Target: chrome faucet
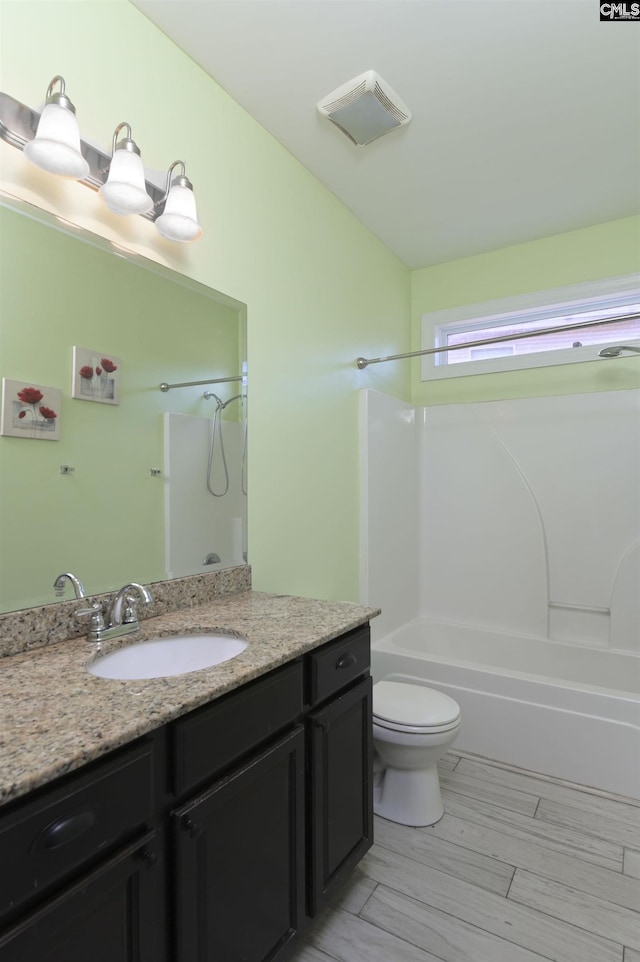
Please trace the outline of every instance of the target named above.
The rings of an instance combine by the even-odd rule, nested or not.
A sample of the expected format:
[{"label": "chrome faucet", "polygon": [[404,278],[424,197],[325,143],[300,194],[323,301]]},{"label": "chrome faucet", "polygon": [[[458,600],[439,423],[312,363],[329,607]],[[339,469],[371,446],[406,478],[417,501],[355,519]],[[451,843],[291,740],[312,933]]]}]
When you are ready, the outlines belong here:
[{"label": "chrome faucet", "polygon": [[139,628],[139,624],[135,605],[137,600],[149,605],[153,600],[151,594],[146,587],[137,583],[128,583],[116,593],[107,609],[106,616],[101,602],[97,601],[89,609],[81,609],[75,613],[78,618],[89,617],[88,641],[97,642],[125,635],[135,631]]},{"label": "chrome faucet", "polygon": [[146,587],[137,583],[128,583],[116,593],[109,608],[107,628],[130,626],[129,630],[135,630],[138,626],[137,612],[135,607],[136,599],[134,592],[138,594],[140,600],[145,604],[149,604],[154,600]]},{"label": "chrome faucet", "polygon": [[65,581],[70,581],[73,586],[76,598],[79,599],[86,598],[86,592],[83,584],[71,571],[58,575],[53,584],[54,590],[57,597],[63,597],[64,593]]}]

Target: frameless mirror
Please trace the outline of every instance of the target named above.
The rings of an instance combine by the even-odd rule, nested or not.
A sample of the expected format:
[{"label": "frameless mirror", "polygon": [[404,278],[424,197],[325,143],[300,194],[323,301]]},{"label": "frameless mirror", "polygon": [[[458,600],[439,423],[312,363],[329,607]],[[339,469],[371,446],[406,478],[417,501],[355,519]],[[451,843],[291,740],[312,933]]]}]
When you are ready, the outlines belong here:
[{"label": "frameless mirror", "polygon": [[[14,201],[0,208],[0,372],[4,386],[0,443],[0,612],[55,602],[53,581],[60,572],[74,571],[90,594],[108,591],[132,580],[147,583],[241,564],[247,560],[246,415],[246,310],[242,304],[144,258],[119,251],[105,239],[63,225],[42,211]],[[162,382],[175,386],[197,381],[209,383],[159,390]]]}]

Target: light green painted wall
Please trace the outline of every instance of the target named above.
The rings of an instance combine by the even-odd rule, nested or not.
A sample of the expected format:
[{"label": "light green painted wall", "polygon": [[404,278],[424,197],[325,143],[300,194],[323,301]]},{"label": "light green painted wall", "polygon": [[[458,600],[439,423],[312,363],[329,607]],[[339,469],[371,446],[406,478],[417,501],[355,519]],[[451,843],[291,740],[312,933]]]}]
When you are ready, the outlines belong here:
[{"label": "light green painted wall", "polygon": [[[510,296],[629,274],[640,271],[640,216],[620,220],[412,272],[412,350],[421,350],[421,317],[425,313],[465,304],[475,304]],[[412,361],[413,377],[413,401],[418,404],[434,404],[575,393],[640,387],[640,362],[630,357],[610,362],[597,361],[504,373],[468,376],[424,382],[420,381],[420,361]]]},{"label": "light green painted wall", "polygon": [[98,230],[115,236],[207,285],[247,303],[250,390],[249,549],[255,588],[331,598],[358,599],[358,387],[364,384],[409,399],[410,371],[406,364],[384,365],[374,372],[358,372],[353,361],[359,354],[380,355],[407,350],[410,339],[410,273],[352,214],[215,83],[125,0],[3,1],[0,87],[26,104],[39,105],[54,74],[64,74],[85,138],[107,147],[117,122],[129,121],[147,168],[163,169],[180,156],[195,187],[204,236],[197,244],[177,248],[158,238],[146,222],[115,218],[101,208],[99,198],[82,187],[63,185],[30,169],[16,151],[5,147],[0,157],[7,179],[77,223],[92,215]]},{"label": "light green painted wall", "polygon": [[[237,311],[98,248],[0,206],[0,375],[62,390],[59,442],[0,436],[0,611],[54,601],[52,582],[57,573],[70,570],[79,575],[90,594],[115,588],[129,580],[164,580],[164,474],[152,479],[150,468],[163,468],[163,414],[166,410],[212,417],[214,407],[201,399],[203,388],[162,393],[157,386],[166,379],[184,381],[235,375],[240,371],[241,324]],[[121,383],[120,405],[114,406],[71,398],[72,348],[75,344],[118,359]],[[219,394],[228,398],[237,391],[219,385]],[[73,474],[62,476],[60,465],[73,465]]]},{"label": "light green painted wall", "polygon": [[145,221],[108,214],[94,193],[30,169],[18,152],[0,143],[0,179],[7,188],[25,191],[36,202],[121,242],[247,304],[250,384],[250,446],[249,551],[257,589],[348,599],[358,598],[358,387],[367,386],[420,404],[630,387],[637,385],[638,367],[634,359],[553,368],[421,384],[416,361],[379,365],[358,373],[353,361],[358,355],[380,356],[418,348],[422,312],[631,272],[639,267],[637,217],[410,273],[355,217],[199,68],[125,0],[1,0],[0,88],[28,104],[40,105],[51,77],[62,72],[78,113],[84,138],[107,147],[116,123],[130,122],[147,168],[160,170],[180,156],[195,187],[205,236],[198,244],[178,247],[162,241]]}]

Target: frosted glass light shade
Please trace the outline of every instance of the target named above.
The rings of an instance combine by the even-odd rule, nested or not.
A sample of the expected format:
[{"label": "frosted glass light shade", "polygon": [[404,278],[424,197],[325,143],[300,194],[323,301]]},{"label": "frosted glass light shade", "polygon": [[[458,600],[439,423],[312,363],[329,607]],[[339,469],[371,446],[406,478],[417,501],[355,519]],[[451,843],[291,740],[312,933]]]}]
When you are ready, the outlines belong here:
[{"label": "frosted glass light shade", "polygon": [[202,236],[203,231],[198,222],[194,195],[193,190],[185,186],[175,185],[170,188],[163,213],[155,221],[157,228],[161,235],[172,241],[185,242],[196,240]]},{"label": "frosted glass light shade", "polygon": [[147,193],[145,185],[144,169],[139,154],[127,149],[123,148],[115,151],[111,161],[107,182],[101,187],[99,192],[110,210],[120,215],[133,214],[144,214],[151,210],[154,203]]},{"label": "frosted glass light shade", "polygon": [[38,126],[35,139],[27,143],[24,148],[24,154],[32,163],[48,172],[77,179],[84,179],[89,174],[89,165],[81,153],[79,130],[75,115],[71,110],[56,103],[48,103],[44,108]]}]

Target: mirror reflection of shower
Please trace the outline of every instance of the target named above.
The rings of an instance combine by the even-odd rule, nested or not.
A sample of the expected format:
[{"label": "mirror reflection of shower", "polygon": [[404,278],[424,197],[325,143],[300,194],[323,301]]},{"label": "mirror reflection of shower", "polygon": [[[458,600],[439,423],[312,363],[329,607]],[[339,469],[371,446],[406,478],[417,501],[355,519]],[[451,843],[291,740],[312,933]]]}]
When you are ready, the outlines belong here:
[{"label": "mirror reflection of shower", "polygon": [[[206,400],[213,399],[216,405],[211,425],[206,481],[207,491],[216,498],[225,497],[229,489],[229,473],[224,444],[224,437],[223,424],[221,415],[228,405],[236,401],[240,401],[242,408],[242,447],[241,490],[243,495],[247,496],[246,473],[247,421],[245,408],[246,400],[246,394],[238,394],[224,401],[213,392],[205,391],[202,397]],[[222,479],[218,490],[215,490],[212,474],[215,462],[216,445],[219,453],[218,458],[221,465]]]},{"label": "mirror reflection of shower", "polygon": [[247,497],[248,415],[246,363],[242,360],[242,374],[167,385],[160,390],[200,388],[186,400],[181,411],[166,411],[163,415],[164,439],[165,553],[167,577],[180,577],[248,563]]}]

